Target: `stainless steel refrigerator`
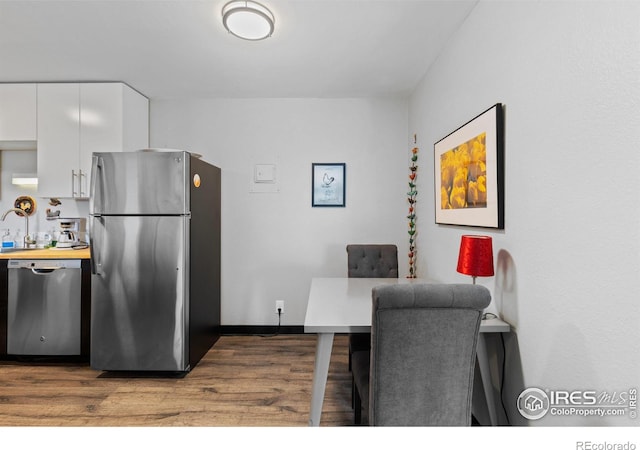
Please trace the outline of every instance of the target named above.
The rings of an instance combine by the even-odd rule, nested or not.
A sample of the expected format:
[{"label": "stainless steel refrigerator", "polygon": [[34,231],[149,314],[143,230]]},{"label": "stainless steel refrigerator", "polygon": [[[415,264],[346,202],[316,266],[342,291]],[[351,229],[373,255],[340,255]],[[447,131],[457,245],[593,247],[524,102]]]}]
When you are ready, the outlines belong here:
[{"label": "stainless steel refrigerator", "polygon": [[139,151],[138,152],[93,153],[90,205],[91,232],[91,331],[90,364],[93,369],[111,371],[142,371],[189,372],[217,340],[220,334],[220,215],[221,170],[187,152]]}]

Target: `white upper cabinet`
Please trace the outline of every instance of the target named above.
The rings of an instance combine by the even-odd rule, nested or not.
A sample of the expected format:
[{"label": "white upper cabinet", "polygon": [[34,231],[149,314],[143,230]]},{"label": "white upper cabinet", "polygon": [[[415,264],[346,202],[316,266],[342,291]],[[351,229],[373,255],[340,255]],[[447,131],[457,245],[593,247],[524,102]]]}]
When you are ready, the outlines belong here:
[{"label": "white upper cabinet", "polygon": [[148,99],[122,83],[47,83],[38,85],[38,195],[42,197],[89,198],[91,162],[93,152],[113,152],[138,150],[148,147],[149,124]]},{"label": "white upper cabinet", "polygon": [[37,132],[36,128],[36,84],[32,83],[26,83],[22,84],[0,84],[0,141],[35,141]]},{"label": "white upper cabinet", "polygon": [[79,168],[79,84],[38,84],[38,149],[37,153],[38,195],[50,197],[74,197],[78,196],[76,175]]}]

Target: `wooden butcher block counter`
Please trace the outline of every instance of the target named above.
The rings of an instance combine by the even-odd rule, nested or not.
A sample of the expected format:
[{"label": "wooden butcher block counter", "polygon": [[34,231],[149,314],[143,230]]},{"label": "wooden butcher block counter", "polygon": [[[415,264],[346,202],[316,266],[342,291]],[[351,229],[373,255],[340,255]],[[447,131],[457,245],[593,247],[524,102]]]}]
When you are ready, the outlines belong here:
[{"label": "wooden butcher block counter", "polygon": [[63,249],[51,248],[49,249],[37,249],[21,250],[4,253],[0,253],[0,259],[77,259],[90,259],[90,252],[89,248],[81,249]]}]

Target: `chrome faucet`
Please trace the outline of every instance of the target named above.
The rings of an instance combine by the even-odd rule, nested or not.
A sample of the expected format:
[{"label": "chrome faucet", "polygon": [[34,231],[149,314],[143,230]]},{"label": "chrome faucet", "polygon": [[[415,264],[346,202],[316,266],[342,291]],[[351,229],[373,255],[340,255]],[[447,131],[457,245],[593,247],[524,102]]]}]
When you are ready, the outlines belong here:
[{"label": "chrome faucet", "polygon": [[0,219],[0,220],[5,221],[6,217],[10,212],[14,212],[21,215],[25,218],[25,229],[24,244],[24,248],[28,248],[34,243],[31,238],[29,234],[29,225],[28,214],[24,210],[17,208],[11,208],[4,213]]}]

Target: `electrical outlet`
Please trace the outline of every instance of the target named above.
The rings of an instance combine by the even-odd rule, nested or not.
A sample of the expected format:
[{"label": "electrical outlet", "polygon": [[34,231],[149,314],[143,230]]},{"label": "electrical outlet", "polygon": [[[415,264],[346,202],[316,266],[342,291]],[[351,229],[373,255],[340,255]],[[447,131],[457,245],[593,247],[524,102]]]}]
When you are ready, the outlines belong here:
[{"label": "electrical outlet", "polygon": [[276,314],[284,314],[284,301],[282,300],[276,300],[276,304],[275,309]]}]

